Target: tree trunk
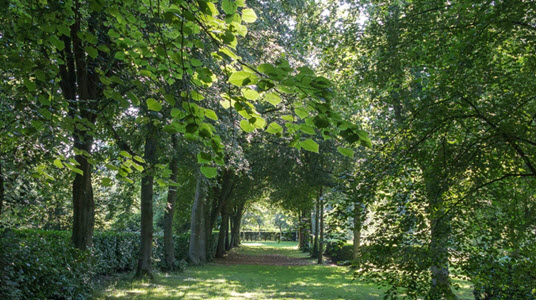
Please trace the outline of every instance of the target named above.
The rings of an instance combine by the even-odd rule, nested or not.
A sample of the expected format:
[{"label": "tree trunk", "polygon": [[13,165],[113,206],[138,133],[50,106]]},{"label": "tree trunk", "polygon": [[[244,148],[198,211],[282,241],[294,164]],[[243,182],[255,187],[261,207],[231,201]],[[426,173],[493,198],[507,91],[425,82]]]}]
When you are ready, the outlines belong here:
[{"label": "tree trunk", "polygon": [[361,201],[356,201],[354,204],[354,217],[353,240],[353,260],[358,263],[360,256],[361,231],[362,227],[362,212],[363,210]]},{"label": "tree trunk", "polygon": [[[73,203],[73,217],[72,240],[74,247],[83,250],[91,247],[94,228],[94,202],[92,184],[92,166],[88,161],[86,156],[79,154],[74,157],[79,165],[77,166],[84,174],[76,174],[72,187]],[[76,130],[74,137],[74,147],[79,150],[83,150],[89,154],[91,153],[91,147],[93,143],[93,138],[85,132]]]},{"label": "tree trunk", "polygon": [[157,134],[152,122],[148,122],[147,127],[147,134],[145,144],[144,158],[147,164],[142,174],[141,185],[141,224],[140,247],[140,252],[136,277],[152,276],[152,265],[151,258],[152,254],[153,232],[153,193],[154,171],[154,167],[157,157]]},{"label": "tree trunk", "polygon": [[316,201],[315,214],[315,221],[313,246],[312,253],[312,257],[318,257],[318,253],[319,249],[318,244],[319,228],[320,208],[320,197],[317,197]]},{"label": "tree trunk", "polygon": [[0,162],[0,217],[2,214],[2,212],[4,200],[5,195],[4,184],[4,176],[2,170],[2,165]]},{"label": "tree trunk", "polygon": [[225,208],[222,212],[222,221],[219,232],[218,236],[218,240],[216,252],[216,258],[223,258],[225,253],[225,237],[227,230],[229,222],[229,216]]},{"label": "tree trunk", "polygon": [[189,251],[188,257],[191,263],[195,265],[202,264],[207,261],[207,241],[205,217],[205,191],[203,185],[203,175],[199,174],[197,180],[195,195],[191,216],[191,229]]},{"label": "tree trunk", "polygon": [[431,299],[455,299],[455,296],[450,287],[449,273],[448,250],[450,231],[450,218],[446,212],[443,195],[444,189],[439,181],[441,179],[437,176],[430,175],[425,177],[427,193],[429,214],[430,214],[431,234],[430,253],[431,265],[430,269],[432,276],[431,280],[430,295]]},{"label": "tree trunk", "polygon": [[324,240],[324,201],[322,195],[322,188],[321,186],[319,194],[320,210],[320,232],[319,241],[318,260],[318,264],[322,264],[323,262]]},{"label": "tree trunk", "polygon": [[231,249],[230,238],[230,231],[232,231],[232,224],[231,217],[232,216],[228,215],[228,225],[226,229],[225,238],[225,250],[226,252],[230,250]]},{"label": "tree trunk", "polygon": [[232,217],[233,221],[233,226],[231,234],[231,246],[234,247],[238,247],[240,244],[240,235],[241,221],[243,213],[243,209],[245,204],[245,201],[244,203],[239,205],[234,216]]},{"label": "tree trunk", "polygon": [[[177,186],[172,186],[170,185],[168,189],[167,201],[167,205],[165,210],[164,221],[164,244],[165,268],[170,271],[173,271],[175,267],[175,255],[174,251],[173,230],[173,220],[177,195]],[[178,175],[178,159],[176,154],[174,154],[170,162],[170,166],[171,174],[170,179],[173,183],[177,183]],[[173,151],[176,152],[177,150],[177,138],[176,134],[171,136],[172,141]]]}]

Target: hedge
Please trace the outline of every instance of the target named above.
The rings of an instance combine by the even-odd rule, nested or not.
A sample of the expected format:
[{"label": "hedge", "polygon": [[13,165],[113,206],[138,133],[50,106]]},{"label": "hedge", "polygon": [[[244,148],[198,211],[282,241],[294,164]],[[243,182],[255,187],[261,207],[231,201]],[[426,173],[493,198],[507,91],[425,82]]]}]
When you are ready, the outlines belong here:
[{"label": "hedge", "polygon": [[[87,299],[92,291],[94,279],[98,276],[109,275],[114,273],[134,270],[136,265],[139,251],[140,233],[97,232],[94,236],[94,245],[91,251],[81,251],[73,248],[70,243],[71,233],[66,231],[14,230],[0,231],[0,299]],[[188,258],[189,235],[174,236],[175,255],[177,263]],[[162,235],[154,235],[153,260],[155,267],[163,267],[164,258],[163,239]],[[215,247],[211,248],[210,258],[214,256]]]},{"label": "hedge", "polygon": [[347,243],[340,241],[335,242],[330,242],[326,243],[325,255],[329,257],[333,262],[338,263],[336,262],[351,261],[353,258],[353,244]]}]

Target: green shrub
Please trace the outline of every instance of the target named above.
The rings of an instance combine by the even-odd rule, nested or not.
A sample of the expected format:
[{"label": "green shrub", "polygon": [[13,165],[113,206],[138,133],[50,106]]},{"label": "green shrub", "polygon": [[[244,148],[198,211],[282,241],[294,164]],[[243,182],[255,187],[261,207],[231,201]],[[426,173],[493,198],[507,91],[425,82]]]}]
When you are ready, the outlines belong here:
[{"label": "green shrub", "polygon": [[[93,287],[92,283],[96,276],[134,270],[137,262],[139,251],[140,233],[99,232],[95,233],[93,241],[94,247],[89,251],[80,251],[72,247],[70,241],[71,233],[66,231],[14,230],[0,231],[0,299],[84,299],[88,297]],[[174,244],[177,269],[183,269],[188,256],[189,234],[174,236]],[[154,235],[153,261],[155,268],[162,267],[164,262],[163,235]],[[216,243],[212,242],[209,257],[214,257]],[[214,241],[218,235],[212,235]]]},{"label": "green shrub", "polygon": [[352,244],[346,243],[343,241],[333,241],[335,242],[330,242],[326,244],[325,255],[326,255],[331,258],[334,262],[349,261],[353,259],[353,246]]}]

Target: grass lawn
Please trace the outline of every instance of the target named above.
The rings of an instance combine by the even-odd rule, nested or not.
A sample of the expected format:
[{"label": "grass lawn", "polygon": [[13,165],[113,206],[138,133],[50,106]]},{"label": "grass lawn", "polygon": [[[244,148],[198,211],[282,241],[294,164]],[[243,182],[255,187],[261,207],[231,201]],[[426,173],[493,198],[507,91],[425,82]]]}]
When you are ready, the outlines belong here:
[{"label": "grass lawn", "polygon": [[[381,299],[382,291],[373,285],[354,281],[348,268],[342,267],[310,264],[295,266],[263,265],[243,265],[239,264],[227,265],[212,263],[199,267],[188,267],[184,273],[165,274],[161,273],[155,275],[155,279],[151,281],[132,281],[127,278],[120,281],[98,295],[96,299]],[[245,243],[238,249],[232,250],[244,255],[280,254],[300,259],[304,259],[308,256],[296,250],[296,242],[252,242]],[[470,290],[464,290],[461,299],[470,299]]]}]

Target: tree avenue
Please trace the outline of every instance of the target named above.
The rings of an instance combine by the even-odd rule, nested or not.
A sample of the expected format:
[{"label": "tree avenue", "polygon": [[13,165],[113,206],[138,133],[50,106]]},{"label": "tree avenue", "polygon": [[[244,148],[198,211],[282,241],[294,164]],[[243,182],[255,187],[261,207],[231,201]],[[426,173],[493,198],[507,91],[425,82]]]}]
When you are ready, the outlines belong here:
[{"label": "tree avenue", "polygon": [[154,279],[160,272],[176,272],[188,265],[231,259],[245,239],[291,240],[319,264],[333,262],[352,267],[356,280],[375,284],[384,298],[466,299],[464,288],[476,299],[536,299],[536,181],[536,79],[536,4],[529,1],[320,1],[172,0],[112,1],[108,0],[30,1],[3,0],[0,4],[0,266],[0,298],[92,298],[92,284],[99,276],[135,270],[135,277]]}]

